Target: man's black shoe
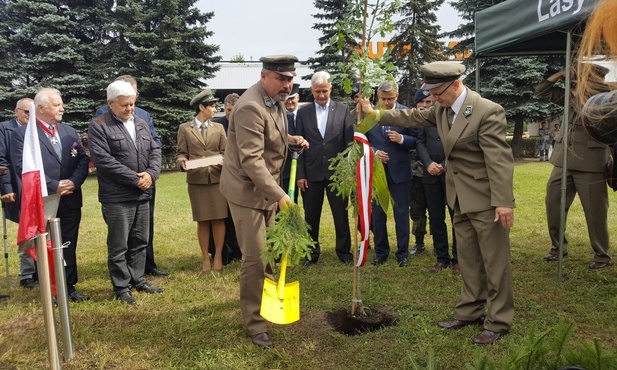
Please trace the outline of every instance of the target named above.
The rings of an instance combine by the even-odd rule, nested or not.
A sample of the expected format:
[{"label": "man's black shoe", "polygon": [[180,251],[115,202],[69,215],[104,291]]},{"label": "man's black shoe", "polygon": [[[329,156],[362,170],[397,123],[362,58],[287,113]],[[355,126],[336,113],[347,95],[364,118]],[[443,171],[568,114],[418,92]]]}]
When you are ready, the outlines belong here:
[{"label": "man's black shoe", "polygon": [[121,301],[130,305],[136,305],[137,303],[136,299],[134,298],[130,292],[131,291],[129,291],[118,294],[116,294],[116,299]]},{"label": "man's black shoe", "polygon": [[409,262],[408,264],[408,259],[406,258],[401,258],[403,259],[399,259],[398,262],[399,267],[404,267],[408,266]]},{"label": "man's black shoe", "polygon": [[170,273],[171,272],[163,271],[157,268],[155,268],[145,271],[146,276],[147,275],[156,276],[168,276]]},{"label": "man's black shoe", "polygon": [[409,251],[409,254],[413,255],[423,253],[425,250],[425,245],[422,243],[416,243],[413,248]]},{"label": "man's black shoe", "polygon": [[145,282],[140,285],[135,287],[136,290],[140,292],[145,292],[151,294],[164,292],[165,289],[163,288],[151,286],[149,283]]},{"label": "man's black shoe", "polygon": [[349,259],[351,260],[342,260],[341,262],[346,265],[353,265],[353,260]]},{"label": "man's black shoe", "polygon": [[89,300],[89,297],[76,291],[72,291],[74,292],[69,293],[69,299],[74,302],[83,302]]},{"label": "man's black shoe", "polygon": [[302,265],[305,266],[311,266],[317,263],[315,262],[314,262],[311,260],[305,260]]},{"label": "man's black shoe", "polygon": [[38,282],[31,278],[25,278],[27,279],[20,280],[20,286],[27,289],[34,289],[39,287]]},{"label": "man's black shoe", "polygon": [[372,263],[372,265],[380,265],[385,264],[387,260],[387,256],[385,257],[377,257]]}]

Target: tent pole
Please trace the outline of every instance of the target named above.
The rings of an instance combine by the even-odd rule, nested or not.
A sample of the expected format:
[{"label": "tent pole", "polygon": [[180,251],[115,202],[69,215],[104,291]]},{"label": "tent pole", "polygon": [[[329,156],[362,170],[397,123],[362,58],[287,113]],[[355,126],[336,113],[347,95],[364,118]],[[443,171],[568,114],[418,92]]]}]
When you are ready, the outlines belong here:
[{"label": "tent pole", "polygon": [[479,82],[480,81],[479,58],[476,57],[475,64],[475,89],[477,93],[480,93],[480,89]]},{"label": "tent pole", "polygon": [[569,148],[569,125],[571,88],[571,72],[572,52],[571,48],[572,38],[572,29],[567,29],[566,54],[566,70],[565,83],[564,106],[564,117],[562,125],[563,139],[563,159],[561,183],[560,216],[559,236],[558,257],[558,281],[563,281],[563,253],[565,230],[566,215],[565,211],[566,207],[567,171],[567,156]]}]

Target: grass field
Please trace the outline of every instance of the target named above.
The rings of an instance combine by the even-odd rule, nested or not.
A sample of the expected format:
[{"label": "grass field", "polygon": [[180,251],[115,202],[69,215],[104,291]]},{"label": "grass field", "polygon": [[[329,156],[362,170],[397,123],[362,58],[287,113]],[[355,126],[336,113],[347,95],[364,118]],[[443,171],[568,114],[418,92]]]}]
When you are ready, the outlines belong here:
[{"label": "grass field", "polygon": [[[451,318],[462,282],[448,271],[432,275],[425,271],[436,261],[430,252],[410,257],[410,267],[400,269],[393,257],[384,265],[363,267],[361,280],[364,304],[390,312],[399,319],[398,325],[352,338],[333,331],[325,320],[325,312],[350,306],[352,268],[339,263],[334,252],[334,233],[329,210],[325,207],[321,231],[322,257],[318,265],[311,267],[293,267],[288,272],[288,281],[299,280],[301,285],[301,320],[288,326],[272,325],[270,332],[276,346],[273,350],[263,350],[252,345],[242,326],[238,296],[239,263],[228,264],[220,274],[202,274],[200,252],[191,215],[184,174],[174,172],[164,173],[158,182],[155,224],[155,249],[158,266],[172,272],[168,278],[148,278],[153,284],[166,288],[166,293],[154,295],[135,293],[139,305],[132,307],[114,300],[106,265],[106,226],[102,220],[95,177],[89,177],[84,186],[85,197],[78,250],[79,278],[78,290],[92,297],[88,302],[70,305],[76,359],[62,364],[65,369],[462,369],[467,363],[479,368],[483,357],[496,364],[519,354],[534,334],[569,323],[576,327],[565,353],[575,353],[595,339],[605,351],[617,353],[617,326],[615,322],[617,307],[617,270],[614,266],[594,272],[586,267],[593,257],[580,204],[577,199],[571,209],[568,223],[569,255],[564,261],[564,280],[557,281],[557,266],[542,260],[550,245],[544,212],[544,193],[551,166],[545,162],[521,162],[515,166],[515,226],[511,232],[512,256],[516,307],[514,324],[510,333],[495,346],[477,347],[470,341],[479,331],[475,327],[454,332],[438,329],[435,322]],[[10,300],[0,303],[0,369],[43,369],[48,367],[47,347],[38,291],[28,291],[17,286],[18,260],[16,248],[12,246],[9,258],[11,281]],[[9,227],[9,244],[14,245],[17,227],[12,223]],[[608,220],[616,220],[616,207],[611,207]],[[546,358],[555,357],[555,363],[566,361],[563,357],[547,354]],[[611,226],[611,239],[617,241],[616,228]],[[2,273],[0,294],[6,290]],[[615,203],[615,195],[611,193],[611,205]],[[429,237],[427,250],[433,250]]]}]

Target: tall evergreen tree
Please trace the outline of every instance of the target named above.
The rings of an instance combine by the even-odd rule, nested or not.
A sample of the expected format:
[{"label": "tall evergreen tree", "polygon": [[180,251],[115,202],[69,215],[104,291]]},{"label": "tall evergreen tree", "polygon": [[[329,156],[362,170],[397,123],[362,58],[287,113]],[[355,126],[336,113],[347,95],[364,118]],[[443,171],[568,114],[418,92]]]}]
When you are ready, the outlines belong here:
[{"label": "tall evergreen tree", "polygon": [[[549,118],[559,112],[560,108],[550,103],[540,100],[535,94],[534,88],[548,69],[558,69],[563,59],[559,57],[533,56],[525,57],[496,57],[482,58],[479,63],[480,73],[480,84],[479,91],[483,96],[500,104],[504,107],[510,128],[512,128],[514,133],[512,143],[513,153],[516,158],[520,157],[522,149],[522,136],[524,124]],[[454,47],[452,51],[461,53],[466,50],[472,50],[475,45],[475,26],[474,17],[476,12],[501,2],[500,0],[457,0],[450,3],[458,11],[461,18],[467,21],[449,34],[449,36],[460,38],[461,42]],[[467,85],[479,90],[475,83],[475,69],[468,68],[469,74],[466,79]],[[471,57],[466,62],[469,68],[475,62],[475,50]]]},{"label": "tall evergreen tree", "polygon": [[395,34],[391,39],[393,63],[398,67],[400,75],[399,80],[399,100],[408,105],[412,104],[415,91],[421,84],[422,78],[418,71],[421,65],[430,62],[441,59],[439,52],[441,45],[438,39],[440,30],[435,12],[445,0],[409,0],[400,9],[401,18],[394,24]]},{"label": "tall evergreen tree", "polygon": [[18,0],[7,2],[2,9],[2,17],[0,31],[0,43],[5,49],[3,62],[0,66],[0,78],[8,83],[0,92],[0,99],[3,111],[8,113],[13,110],[15,101],[24,96],[32,97],[37,90],[43,87],[52,87],[61,90],[65,103],[65,121],[79,128],[84,126],[91,117],[92,113],[86,101],[95,88],[90,77],[87,73],[92,39],[77,38],[78,33],[87,28],[85,23],[83,10],[94,11],[101,1],[81,1],[80,9],[72,9],[68,2],[55,0],[37,1]]},{"label": "tall evergreen tree", "polygon": [[[317,52],[317,56],[306,60],[313,71],[326,71],[330,73],[336,74],[341,72],[337,64],[348,61],[352,53],[358,46],[359,35],[353,35],[345,34],[343,38],[345,43],[339,52],[338,46],[331,41],[337,34],[344,31],[337,27],[337,23],[342,19],[348,18],[351,12],[354,8],[354,0],[314,0],[315,7],[319,12],[312,16],[320,21],[315,23],[312,28],[318,30],[323,34],[318,38],[319,44],[322,49]],[[340,86],[333,86],[333,96],[346,96]],[[310,75],[302,77],[310,79]]]},{"label": "tall evergreen tree", "polygon": [[130,74],[138,79],[140,94],[138,104],[148,110],[153,116],[159,135],[170,140],[177,131],[178,124],[191,118],[193,114],[188,104],[191,98],[205,86],[204,80],[211,77],[218,68],[215,63],[221,59],[214,54],[219,50],[218,46],[206,44],[204,40],[214,34],[205,26],[215,13],[203,13],[195,6],[196,0],[118,0],[115,15],[116,22],[113,31],[114,38],[105,47],[114,53],[114,62],[115,74]]}]

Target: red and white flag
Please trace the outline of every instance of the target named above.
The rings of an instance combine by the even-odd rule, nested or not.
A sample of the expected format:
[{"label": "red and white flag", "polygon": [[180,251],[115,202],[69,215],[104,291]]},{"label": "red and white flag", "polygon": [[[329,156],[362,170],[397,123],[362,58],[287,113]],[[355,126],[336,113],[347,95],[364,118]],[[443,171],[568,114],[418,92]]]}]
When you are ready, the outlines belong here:
[{"label": "red and white flag", "polygon": [[45,175],[42,160],[35,114],[35,107],[32,102],[29,107],[30,115],[24,138],[22,161],[22,183],[21,206],[21,214],[18,229],[17,243],[20,244],[30,241],[27,253],[35,257],[34,245],[31,241],[39,235],[46,233],[46,220],[44,212],[44,202],[43,197],[48,195],[45,180]]}]

